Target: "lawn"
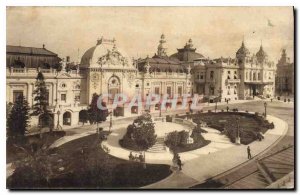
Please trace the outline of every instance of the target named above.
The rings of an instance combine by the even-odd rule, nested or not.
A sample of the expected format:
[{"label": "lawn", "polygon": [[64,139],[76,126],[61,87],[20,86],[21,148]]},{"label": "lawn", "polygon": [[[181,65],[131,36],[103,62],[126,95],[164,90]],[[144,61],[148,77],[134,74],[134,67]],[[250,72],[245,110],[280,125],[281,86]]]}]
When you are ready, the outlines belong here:
[{"label": "lawn", "polygon": [[87,188],[92,189],[103,188],[135,188],[147,185],[158,181],[170,175],[171,173],[169,165],[161,165],[147,164],[145,169],[141,163],[119,159],[108,154],[103,151],[100,146],[101,141],[97,135],[90,135],[67,143],[58,148],[47,152],[47,160],[51,165],[55,173],[51,172],[52,176],[48,181],[48,182],[42,179],[34,180],[34,178],[40,178],[38,177],[24,177],[27,173],[26,169],[20,170],[9,179],[7,183],[9,188],[70,188],[74,189]]},{"label": "lawn", "polygon": [[248,113],[230,112],[216,112],[218,113],[211,112],[206,113],[200,113],[192,115],[193,120],[196,124],[202,121],[206,122],[209,127],[216,129],[222,132],[228,136],[232,142],[235,142],[235,138],[237,135],[237,125],[238,123],[240,134],[242,144],[247,144],[264,137],[260,137],[269,129],[273,129],[274,125],[266,120],[262,117],[257,115]]}]

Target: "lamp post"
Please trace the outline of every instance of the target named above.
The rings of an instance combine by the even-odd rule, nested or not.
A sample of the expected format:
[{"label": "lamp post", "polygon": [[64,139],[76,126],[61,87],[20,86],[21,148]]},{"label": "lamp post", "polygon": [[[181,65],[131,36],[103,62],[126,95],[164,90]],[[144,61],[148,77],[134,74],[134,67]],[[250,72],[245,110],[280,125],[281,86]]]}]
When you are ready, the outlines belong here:
[{"label": "lamp post", "polygon": [[111,132],[112,124],[112,111],[110,114],[110,119],[109,132]]},{"label": "lamp post", "polygon": [[221,100],[221,96],[222,92],[221,88],[218,90],[219,96],[215,98],[215,104],[216,102],[215,107],[215,114],[217,110],[217,104],[219,100],[220,98]]},{"label": "lamp post", "polygon": [[265,112],[265,119],[267,116],[267,102],[264,102]]},{"label": "lamp post", "polygon": [[57,130],[59,130],[60,125],[59,122],[60,124],[59,118],[60,120],[60,111],[58,109],[57,113],[58,117],[57,126]]},{"label": "lamp post", "polygon": [[161,117],[161,102],[159,102],[159,109],[160,113],[159,111],[159,117]]}]

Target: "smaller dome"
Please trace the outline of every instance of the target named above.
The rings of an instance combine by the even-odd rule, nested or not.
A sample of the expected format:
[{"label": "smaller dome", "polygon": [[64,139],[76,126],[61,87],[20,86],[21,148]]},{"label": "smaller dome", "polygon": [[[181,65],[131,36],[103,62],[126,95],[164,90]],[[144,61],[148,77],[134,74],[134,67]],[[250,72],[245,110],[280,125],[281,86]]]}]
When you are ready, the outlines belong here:
[{"label": "smaller dome", "polygon": [[241,55],[246,55],[246,56],[250,55],[250,51],[245,47],[244,41],[243,41],[241,46],[236,53],[236,54]]},{"label": "smaller dome", "polygon": [[261,45],[259,50],[256,54],[257,61],[260,63],[262,63],[266,60],[267,60],[268,55],[267,54],[263,49],[262,45]]},{"label": "smaller dome", "polygon": [[259,50],[256,54],[257,57],[267,57],[267,54],[263,49],[262,45],[261,45]]}]

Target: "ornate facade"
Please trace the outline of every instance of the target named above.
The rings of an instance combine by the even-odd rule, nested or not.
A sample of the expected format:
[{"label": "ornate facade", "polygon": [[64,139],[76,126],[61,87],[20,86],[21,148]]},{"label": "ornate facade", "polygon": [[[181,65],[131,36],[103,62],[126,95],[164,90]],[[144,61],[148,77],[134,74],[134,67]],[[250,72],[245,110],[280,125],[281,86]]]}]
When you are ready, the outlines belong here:
[{"label": "ornate facade", "polygon": [[[200,95],[211,101],[223,101],[229,99],[234,100],[250,98],[257,95],[274,96],[275,74],[275,65],[268,61],[267,55],[262,46],[256,54],[251,56],[243,41],[234,58],[221,58],[212,60],[195,51],[191,38],[183,48],[177,49],[177,53],[168,56],[166,36],[162,35],[154,56],[136,60],[132,59],[116,45],[116,41],[102,38],[98,40],[96,44],[85,52],[78,63],[70,63],[68,58],[64,60],[59,59],[56,54],[43,48],[27,48],[7,46],[7,77],[6,81],[7,101],[13,103],[18,95],[23,94],[31,107],[34,103],[33,91],[36,77],[39,71],[43,72],[48,90],[49,106],[53,114],[55,126],[70,126],[79,124],[81,111],[87,109],[94,93],[101,94],[112,94],[105,99],[110,110],[111,104],[116,94],[121,93],[126,95],[129,100],[136,94],[141,94],[144,101],[150,93],[161,95],[168,94],[171,99],[175,96],[179,95],[178,104],[180,104],[183,94]],[[118,109],[122,112],[114,112],[115,115],[121,115],[140,114],[142,110],[132,109],[130,113],[123,113],[129,102],[117,106],[114,111]],[[38,117],[32,120],[33,126],[38,124]],[[57,66],[59,61],[63,70],[58,71]],[[146,109],[155,110],[157,106]]]},{"label": "ornate facade", "polygon": [[282,52],[281,58],[280,59],[277,64],[276,84],[276,93],[279,95],[287,95],[294,94],[294,63],[289,61],[291,60],[286,56],[286,51],[285,48]]}]

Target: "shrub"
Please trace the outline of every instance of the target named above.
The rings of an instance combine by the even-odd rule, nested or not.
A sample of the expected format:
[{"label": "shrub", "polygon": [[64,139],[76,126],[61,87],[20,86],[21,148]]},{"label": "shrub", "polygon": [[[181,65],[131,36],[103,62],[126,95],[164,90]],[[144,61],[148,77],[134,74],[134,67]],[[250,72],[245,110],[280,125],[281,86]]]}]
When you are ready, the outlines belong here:
[{"label": "shrub", "polygon": [[177,147],[186,145],[188,140],[189,134],[188,132],[183,130],[184,131],[176,131],[170,132],[167,136],[165,140],[165,144],[173,151],[176,150]]},{"label": "shrub", "polygon": [[172,122],[172,117],[168,115],[166,117],[166,122]]},{"label": "shrub", "polygon": [[147,113],[147,114],[142,115],[137,118],[133,121],[133,124],[131,124],[127,127],[127,131],[122,140],[119,141],[120,145],[121,145],[126,148],[134,149],[135,148],[138,150],[146,150],[153,146],[155,144],[156,140],[156,136],[154,128],[154,124],[151,118],[151,115]]}]

